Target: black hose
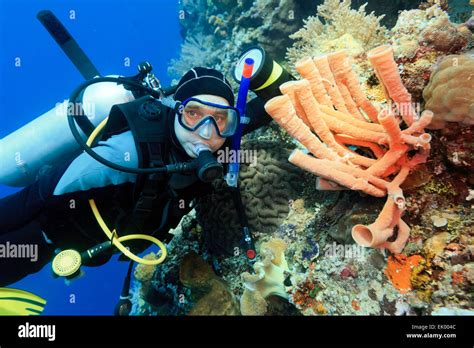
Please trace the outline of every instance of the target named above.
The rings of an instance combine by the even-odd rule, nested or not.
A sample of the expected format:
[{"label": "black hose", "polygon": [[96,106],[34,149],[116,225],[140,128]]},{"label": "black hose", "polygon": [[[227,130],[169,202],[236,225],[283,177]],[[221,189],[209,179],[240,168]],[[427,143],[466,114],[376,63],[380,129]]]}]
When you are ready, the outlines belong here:
[{"label": "black hose", "polygon": [[[74,108],[68,108],[68,123],[71,131],[75,139],[82,149],[93,158],[104,165],[116,170],[128,173],[139,174],[147,174],[182,171],[189,171],[195,169],[196,163],[179,163],[153,168],[134,168],[122,166],[114,163],[100,156],[88,146],[86,142],[81,136],[74,121],[78,117],[82,117],[84,116],[73,115],[71,109],[75,109],[76,101],[83,90],[93,84],[103,82],[115,82],[118,84],[122,84],[135,87],[145,91],[155,98],[160,98],[160,93],[135,81],[120,77],[99,77],[85,82],[78,86],[72,93],[68,102],[73,103]],[[82,106],[78,106],[82,109]]]}]

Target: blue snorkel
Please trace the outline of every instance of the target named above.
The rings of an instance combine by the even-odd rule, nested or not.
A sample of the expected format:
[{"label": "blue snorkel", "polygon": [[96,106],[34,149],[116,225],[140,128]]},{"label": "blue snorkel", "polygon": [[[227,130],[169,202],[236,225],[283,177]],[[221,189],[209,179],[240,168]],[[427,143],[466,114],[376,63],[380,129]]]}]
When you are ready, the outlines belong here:
[{"label": "blue snorkel", "polygon": [[242,76],[240,81],[240,85],[236,107],[240,115],[240,122],[236,132],[232,137],[231,151],[236,156],[231,156],[234,160],[229,163],[229,169],[226,178],[227,185],[230,187],[237,187],[238,182],[239,168],[238,154],[241,146],[241,140],[244,126],[249,123],[250,119],[245,115],[248,94],[250,87],[250,82],[254,64],[254,60],[250,58],[246,58],[244,66]]},{"label": "blue snorkel", "polygon": [[254,262],[256,259],[256,253],[254,244],[249,230],[247,217],[243,206],[241,194],[238,184],[239,170],[240,166],[239,161],[239,155],[241,144],[241,140],[244,126],[249,123],[250,119],[245,114],[248,94],[250,87],[250,82],[254,65],[254,60],[250,58],[247,58],[244,65],[241,79],[236,108],[238,109],[240,116],[240,121],[236,132],[233,136],[231,142],[231,152],[234,154],[233,159],[229,164],[226,179],[227,185],[230,187],[241,225],[243,236],[243,244],[247,258],[250,262]]}]

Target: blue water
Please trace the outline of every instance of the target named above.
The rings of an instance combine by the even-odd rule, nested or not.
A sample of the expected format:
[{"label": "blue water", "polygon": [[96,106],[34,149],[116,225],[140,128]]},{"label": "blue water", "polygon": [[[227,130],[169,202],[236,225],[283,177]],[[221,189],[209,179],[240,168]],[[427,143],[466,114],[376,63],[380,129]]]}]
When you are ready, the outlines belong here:
[{"label": "blue water", "polygon": [[[149,60],[154,67],[154,72],[165,86],[172,80],[167,76],[167,65],[171,59],[177,57],[182,39],[179,33],[178,12],[178,0],[99,0],[0,0],[0,139],[53,107],[56,102],[65,100],[74,88],[82,81],[82,77],[52,39],[36,18],[37,12],[44,9],[52,10],[65,25],[91,59],[102,74],[136,75],[136,66],[140,61]],[[30,276],[11,286],[36,293],[48,300],[44,315],[111,315],[119,295],[128,264],[119,262],[115,259],[100,268],[85,268],[85,276],[67,285],[60,279],[53,279],[49,264],[40,272]],[[14,192],[16,188],[0,186],[0,198]],[[15,58],[21,58],[21,67],[15,67]],[[130,58],[130,68],[124,65],[126,58]]]}]

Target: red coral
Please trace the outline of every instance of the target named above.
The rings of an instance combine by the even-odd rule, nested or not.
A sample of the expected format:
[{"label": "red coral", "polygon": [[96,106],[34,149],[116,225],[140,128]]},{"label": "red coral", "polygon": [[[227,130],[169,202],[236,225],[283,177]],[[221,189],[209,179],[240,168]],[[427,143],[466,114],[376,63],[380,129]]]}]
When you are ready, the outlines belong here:
[{"label": "red coral", "polygon": [[465,282],[465,278],[463,273],[465,273],[462,271],[458,271],[460,272],[453,272],[452,275],[452,284],[455,285],[459,285],[464,283]]}]

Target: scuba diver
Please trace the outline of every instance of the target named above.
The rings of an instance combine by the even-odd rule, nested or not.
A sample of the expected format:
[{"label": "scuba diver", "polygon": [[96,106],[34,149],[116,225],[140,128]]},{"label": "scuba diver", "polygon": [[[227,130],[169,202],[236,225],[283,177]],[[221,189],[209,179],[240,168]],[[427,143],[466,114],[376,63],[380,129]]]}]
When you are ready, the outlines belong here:
[{"label": "scuba diver", "polygon": [[[101,216],[124,235],[132,233],[158,235],[162,241],[173,235],[167,233],[169,229],[177,226],[183,216],[193,208],[193,200],[199,196],[210,192],[211,188],[209,181],[222,173],[222,164],[216,161],[215,152],[229,144],[225,141],[235,134],[239,121],[239,113],[234,107],[234,96],[231,86],[222,73],[212,69],[197,67],[187,72],[178,83],[174,96],[177,105],[173,109],[148,95],[127,103],[114,105],[110,111],[109,124],[102,137],[107,134],[108,138],[99,142],[93,151],[114,164],[137,168],[176,164],[199,159],[198,171],[145,175],[121,172],[100,163],[86,153],[42,172],[36,181],[22,190],[0,200],[0,243],[38,245],[38,259],[35,263],[27,259],[0,258],[0,287],[20,280],[27,275],[38,271],[54,257],[56,249],[88,249],[107,241],[90,211],[88,200],[92,198],[101,209]],[[248,133],[270,122],[271,118],[264,112],[264,102],[258,97],[247,103],[247,114],[250,120],[243,133]],[[149,243],[132,242],[128,243],[135,254],[148,247]],[[122,132],[124,118],[139,119],[127,130]],[[111,257],[109,253],[94,260],[98,265]]]},{"label": "scuba diver", "polygon": [[[233,71],[234,78],[240,85],[236,108],[234,94],[231,85],[222,73],[212,68],[196,67],[185,73],[176,86],[165,89],[151,72],[153,67],[147,62],[139,63],[137,75],[130,77],[102,76],[57,18],[49,11],[40,11],[38,18],[86,80],[72,92],[70,98],[0,141],[0,184],[25,187],[20,191],[0,200],[0,247],[15,246],[36,247],[36,260],[16,257],[0,257],[0,287],[6,286],[40,270],[51,261],[54,275],[71,279],[81,274],[81,265],[99,266],[107,262],[114,253],[121,252],[120,260],[131,260],[116,313],[127,314],[130,310],[129,292],[131,272],[134,262],[150,265],[159,265],[167,257],[166,244],[172,237],[168,230],[177,227],[182,217],[194,209],[197,198],[212,192],[211,182],[224,176],[232,191],[237,213],[241,222],[244,250],[251,261],[256,256],[237,184],[238,163],[218,163],[217,152],[226,148],[239,150],[241,136],[269,123],[271,118],[264,109],[265,102],[280,94],[279,85],[294,78],[259,47],[251,48],[243,53]],[[160,248],[154,261],[137,256],[153,244]],[[247,102],[249,90],[255,91],[256,97]],[[20,302],[18,311],[25,305]]]}]

